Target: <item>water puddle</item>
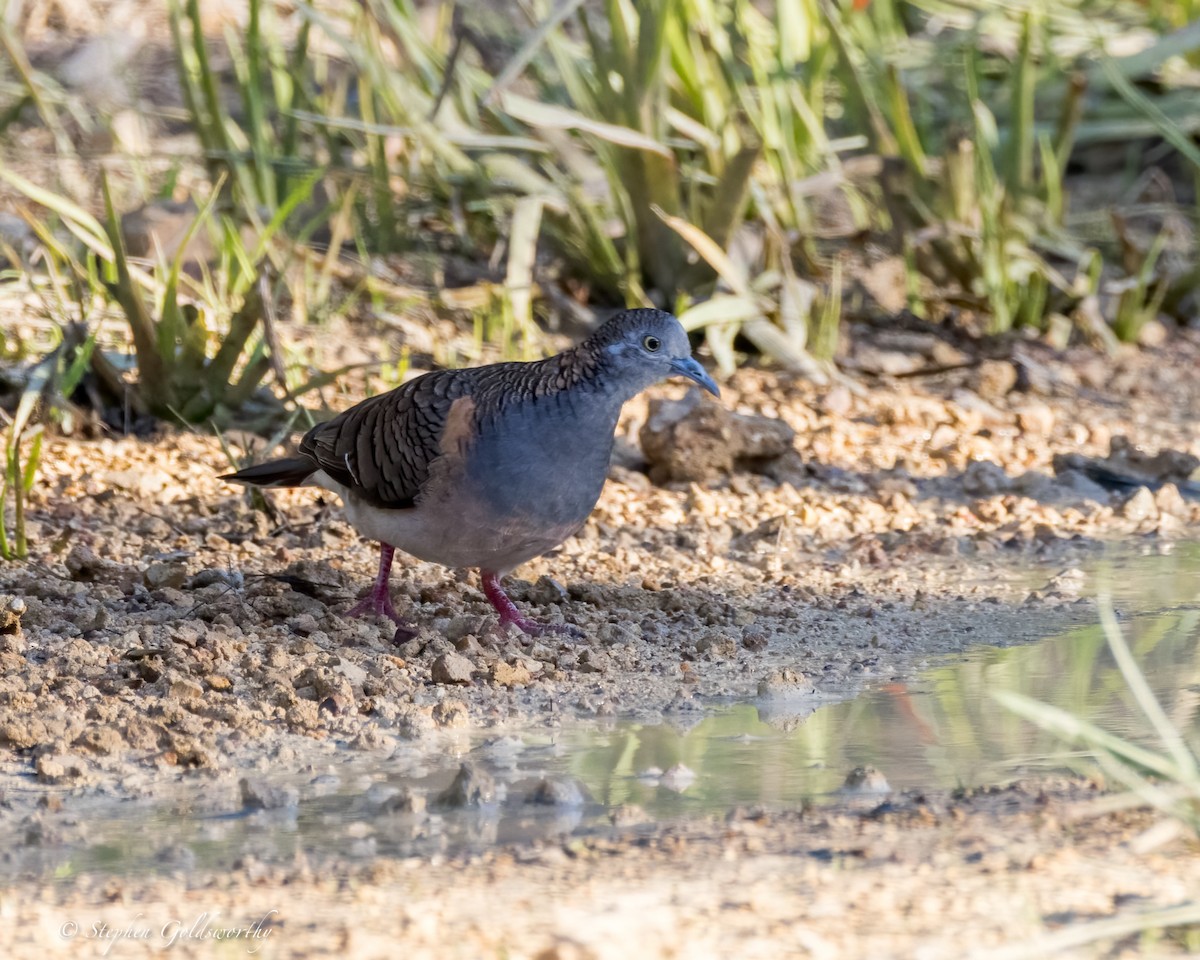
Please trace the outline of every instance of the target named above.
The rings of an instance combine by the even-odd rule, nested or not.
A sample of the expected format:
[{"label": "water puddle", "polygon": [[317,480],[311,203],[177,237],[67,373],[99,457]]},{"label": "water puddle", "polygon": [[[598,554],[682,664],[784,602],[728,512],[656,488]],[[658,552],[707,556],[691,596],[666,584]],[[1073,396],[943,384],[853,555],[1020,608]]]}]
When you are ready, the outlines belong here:
[{"label": "water puddle", "polygon": [[[0,879],[66,877],[85,871],[124,873],[219,870],[237,863],[317,863],[326,858],[370,858],[468,854],[493,844],[612,830],[613,819],[624,825],[722,813],[735,805],[785,807],[842,800],[848,771],[869,764],[896,790],[982,786],[1055,771],[1088,768],[1087,759],[1007,712],[989,694],[996,689],[1014,690],[1071,711],[1122,737],[1151,742],[1152,733],[1128,693],[1098,625],[1069,631],[1028,647],[980,648],[932,667],[914,683],[877,686],[846,702],[806,700],[722,704],[661,724],[581,722],[551,731],[519,730],[464,742],[460,753],[398,750],[389,760],[324,761],[304,776],[252,788],[245,797],[230,783],[215,797],[196,784],[175,800],[149,805],[71,797],[60,815],[39,826],[0,824]],[[1200,549],[1200,545],[1179,545],[1170,553],[1111,561],[1113,596],[1128,641],[1171,718],[1200,742]],[[480,803],[457,810],[438,803],[466,759],[477,772],[457,789]]]}]

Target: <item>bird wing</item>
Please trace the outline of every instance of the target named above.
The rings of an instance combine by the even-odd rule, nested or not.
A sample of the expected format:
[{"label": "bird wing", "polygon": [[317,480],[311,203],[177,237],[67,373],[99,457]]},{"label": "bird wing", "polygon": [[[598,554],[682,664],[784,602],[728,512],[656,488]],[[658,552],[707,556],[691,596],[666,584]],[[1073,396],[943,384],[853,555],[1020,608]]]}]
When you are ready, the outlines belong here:
[{"label": "bird wing", "polygon": [[444,453],[470,439],[474,429],[474,405],[469,396],[474,385],[474,370],[441,370],[425,374],[392,391],[365,400],[336,417],[311,429],[300,442],[299,452],[314,461],[327,475],[374,505],[394,510],[412,507],[428,481],[432,464]]}]

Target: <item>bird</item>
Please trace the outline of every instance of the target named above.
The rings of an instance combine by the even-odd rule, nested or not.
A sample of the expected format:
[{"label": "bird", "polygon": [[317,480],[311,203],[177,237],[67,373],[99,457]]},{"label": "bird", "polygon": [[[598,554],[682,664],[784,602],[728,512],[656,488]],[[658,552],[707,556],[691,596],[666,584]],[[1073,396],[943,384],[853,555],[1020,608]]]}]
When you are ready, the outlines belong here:
[{"label": "bird", "polygon": [[646,388],[673,376],[685,377],[719,398],[719,387],[692,354],[687,333],[675,315],[641,307],[617,312],[577,346],[545,359],[431,371],[354,406],[307,431],[294,455],[248,467],[218,478],[233,483],[271,488],[317,485],[340,496],[349,524],[362,536],[380,543],[378,574],[372,587],[344,616],[384,616],[397,625],[396,640],[416,632],[394,609],[388,586],[395,550],[451,568],[479,569],[484,594],[498,615],[502,630],[512,624],[529,638],[551,633],[580,637],[577,627],[542,623],[522,614],[503,588],[502,578],[518,566],[557,547],[583,526],[602,493],[622,406]]}]

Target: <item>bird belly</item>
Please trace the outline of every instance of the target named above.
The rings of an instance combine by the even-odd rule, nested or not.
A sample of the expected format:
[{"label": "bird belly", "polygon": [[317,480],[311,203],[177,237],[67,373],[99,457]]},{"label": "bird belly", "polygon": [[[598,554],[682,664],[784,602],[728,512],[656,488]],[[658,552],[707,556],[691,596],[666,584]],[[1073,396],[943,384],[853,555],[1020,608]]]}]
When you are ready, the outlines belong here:
[{"label": "bird belly", "polygon": [[357,496],[322,473],[314,477],[320,485],[340,495],[347,519],[362,536],[389,544],[420,559],[453,568],[472,567],[504,573],[556,547],[582,527],[591,506],[579,516],[534,517],[524,510],[501,514],[489,505],[452,490],[440,498],[423,500],[408,509],[390,509],[377,506]]}]

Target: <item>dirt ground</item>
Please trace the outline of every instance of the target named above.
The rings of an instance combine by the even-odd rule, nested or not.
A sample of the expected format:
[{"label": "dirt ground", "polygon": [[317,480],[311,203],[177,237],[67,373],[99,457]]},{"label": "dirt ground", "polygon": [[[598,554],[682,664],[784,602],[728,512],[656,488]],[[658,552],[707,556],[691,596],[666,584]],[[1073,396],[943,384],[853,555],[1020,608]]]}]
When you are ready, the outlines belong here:
[{"label": "dirt ground", "polygon": [[[1200,860],[1193,846],[1164,845],[1144,813],[1101,813],[1095,785],[1078,781],[1045,781],[955,796],[930,793],[859,809],[840,807],[776,814],[737,809],[726,818],[645,830],[614,830],[610,838],[491,851],[468,862],[378,861],[367,868],[345,864],[264,869],[255,863],[229,874],[132,880],[90,876],[71,886],[45,884],[9,901],[0,940],[7,957],[45,956],[46,946],[68,944],[72,956],[160,956],[212,956],[412,958],[504,957],[543,960],[615,960],[626,957],[980,958],[1176,956],[1196,949]],[[1157,911],[1165,922],[1191,921],[1192,928],[1158,937],[1137,932]],[[217,945],[212,936],[224,930],[248,930],[243,940]]]},{"label": "dirt ground", "polygon": [[[1096,621],[1077,569],[1109,541],[1137,539],[1153,547],[1200,533],[1200,505],[1183,479],[1200,453],[1200,336],[1193,332],[1112,359],[1082,348],[1060,355],[1034,340],[1008,344],[1003,358],[980,361],[931,332],[852,335],[843,366],[854,373],[827,386],[756,370],[741,371],[724,391],[723,408],[760,421],[695,410],[684,435],[714,476],[656,484],[679,466],[645,462],[638,438],[655,398],[683,395],[669,384],[629,406],[608,487],[588,526],[557,553],[519,569],[511,594],[535,615],[578,625],[584,641],[534,641],[501,632],[472,575],[404,561],[392,573],[397,606],[422,626],[418,638],[395,644],[391,625],[338,616],[371,581],[377,555],[314,490],[276,493],[274,520],[214,476],[229,466],[215,438],[167,431],[146,439],[49,439],[31,509],[31,561],[0,568],[0,817],[28,824],[87,797],[146,798],[184,782],[201,789],[235,769],[285,768],[316,740],[353,754],[434,737],[441,730],[619,715],[651,720],[720,697],[848,697],[865,686],[906,680],[935,658],[977,645],[1031,642],[1064,625]],[[279,910],[269,937],[222,950],[261,947],[261,956],[957,956],[1031,943],[1146,910],[1180,906],[1200,888],[1200,860],[1187,842],[1143,843],[1146,814],[1077,816],[1095,786],[1075,781],[1025,784],[974,796],[905,795],[881,806],[773,814],[737,811],[728,820],[662,825],[571,845],[496,850],[469,862],[379,861],[369,869],[331,866],[140,879],[9,877],[0,898],[0,955],[38,956],[66,921],[89,924],[217,911],[227,918]],[[779,456],[721,456],[783,421],[796,435]],[[1132,955],[1147,944],[1119,928],[1068,955]],[[179,955],[214,956],[214,943],[194,938],[174,945]],[[125,940],[110,955],[137,956],[163,946]],[[1169,936],[1152,945],[1163,954],[1186,951],[1191,941]],[[1112,475],[1146,481],[1113,490]]]}]

